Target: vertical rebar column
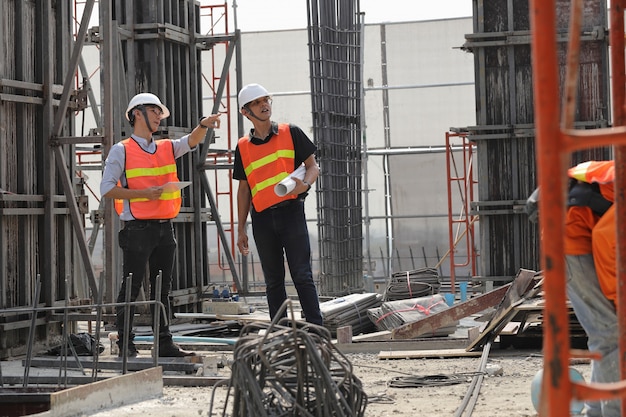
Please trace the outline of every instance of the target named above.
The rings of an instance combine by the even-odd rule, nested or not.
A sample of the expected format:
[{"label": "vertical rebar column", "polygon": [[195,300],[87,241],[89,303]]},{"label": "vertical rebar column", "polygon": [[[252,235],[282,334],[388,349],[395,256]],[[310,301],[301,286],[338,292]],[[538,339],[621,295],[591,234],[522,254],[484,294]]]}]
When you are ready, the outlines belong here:
[{"label": "vertical rebar column", "polygon": [[324,295],[339,295],[354,292],[363,287],[362,208],[361,113],[362,88],[361,71],[361,19],[358,0],[348,2],[336,0],[309,0],[309,38],[313,129],[318,148],[317,156],[321,171],[317,184],[318,222],[320,252],[320,293]]}]

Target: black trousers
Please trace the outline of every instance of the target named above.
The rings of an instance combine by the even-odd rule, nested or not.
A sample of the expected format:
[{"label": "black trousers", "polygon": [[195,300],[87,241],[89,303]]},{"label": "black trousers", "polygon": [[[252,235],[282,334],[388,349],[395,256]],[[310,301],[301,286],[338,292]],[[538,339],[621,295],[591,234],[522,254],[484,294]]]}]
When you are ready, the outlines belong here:
[{"label": "black trousers", "polygon": [[[161,270],[161,293],[160,300],[165,307],[165,314],[161,313],[159,329],[153,329],[156,341],[156,334],[161,344],[171,342],[172,338],[169,328],[169,321],[171,309],[169,299],[176,245],[177,245],[171,221],[145,220],[133,220],[125,223],[124,227],[119,233],[119,244],[123,252],[123,281],[117,299],[118,304],[125,301],[126,287],[129,283],[128,277],[132,272],[131,291],[131,301],[136,301],[145,277],[146,265],[149,265],[150,300],[155,300],[155,284]],[[127,312],[125,306],[117,306],[116,311],[116,323],[120,342],[122,342],[125,334],[125,316]],[[134,306],[129,306],[129,342],[134,338],[133,328]],[[152,317],[154,320],[155,308],[162,312],[161,308],[151,304]]]}]

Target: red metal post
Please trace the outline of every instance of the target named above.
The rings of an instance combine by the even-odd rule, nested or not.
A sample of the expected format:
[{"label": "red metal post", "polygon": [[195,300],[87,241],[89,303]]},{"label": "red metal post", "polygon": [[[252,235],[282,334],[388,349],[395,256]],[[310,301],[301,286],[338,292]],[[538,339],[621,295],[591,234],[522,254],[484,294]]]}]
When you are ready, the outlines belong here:
[{"label": "red metal post", "polygon": [[[541,260],[544,271],[545,322],[544,333],[544,370],[539,416],[568,417],[570,399],[591,400],[626,398],[626,366],[623,354],[626,350],[626,322],[626,244],[620,241],[626,234],[626,167],[625,89],[624,30],[624,0],[612,1],[610,12],[611,18],[610,34],[614,127],[584,131],[573,129],[575,90],[577,84],[578,50],[568,50],[568,73],[565,81],[562,125],[559,129],[559,87],[556,39],[556,0],[531,0],[532,50],[537,161],[539,185],[543,189],[542,195],[552,197],[540,199],[539,208],[543,239]],[[565,275],[563,246],[565,189],[564,184],[570,153],[576,150],[615,144],[615,163],[616,169],[615,192],[617,208],[617,268],[618,290],[617,311],[618,315],[621,381],[613,383],[596,383],[572,382],[569,377],[569,331],[565,306]],[[572,0],[570,38],[568,49],[579,49],[580,24],[582,11],[582,0]]]},{"label": "red metal post", "polygon": [[[626,125],[625,114],[625,87],[626,83],[625,70],[624,35],[624,10],[625,0],[612,0],[610,6],[610,26],[609,41],[611,48],[611,80],[613,99],[613,126],[622,126]],[[616,216],[617,220],[616,230],[617,236],[626,236],[626,197],[625,193],[626,181],[626,145],[620,145],[615,147],[615,164],[616,168],[615,191]],[[626,329],[626,245],[618,241],[617,250],[617,276],[618,280],[617,291],[617,313],[619,329]],[[623,355],[626,350],[626,334],[620,330],[619,348],[620,352],[620,375],[622,380],[626,380],[626,361]],[[626,407],[626,399],[622,396],[622,415]]]},{"label": "red metal post", "polygon": [[555,196],[551,198],[541,198],[539,202],[539,219],[543,238],[541,260],[541,266],[544,272],[544,292],[545,302],[544,339],[543,343],[544,363],[539,416],[564,417],[569,416],[569,400],[571,396],[571,382],[569,378],[569,324],[567,320],[565,285],[565,268],[563,247],[565,202],[565,181],[568,164],[567,154],[561,151],[562,136],[559,127],[560,114],[559,97],[559,87],[556,34],[556,9],[554,0],[531,0],[532,51],[536,140],[536,154],[538,170],[538,183],[541,190],[551,190],[541,194]]}]

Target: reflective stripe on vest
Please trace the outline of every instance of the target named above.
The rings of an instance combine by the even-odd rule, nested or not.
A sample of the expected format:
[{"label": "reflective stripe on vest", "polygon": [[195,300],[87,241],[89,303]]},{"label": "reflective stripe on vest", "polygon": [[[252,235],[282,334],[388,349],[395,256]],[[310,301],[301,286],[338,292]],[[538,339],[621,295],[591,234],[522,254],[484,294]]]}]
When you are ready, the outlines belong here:
[{"label": "reflective stripe on vest", "polygon": [[243,166],[246,174],[252,197],[252,202],[256,211],[259,212],[280,202],[298,197],[290,194],[280,198],[274,191],[274,186],[293,172],[295,164],[295,153],[293,141],[288,124],[279,124],[278,129],[278,134],[271,137],[269,141],[260,145],[252,144],[246,136],[239,139],[238,144]]},{"label": "reflective stripe on vest", "polygon": [[[127,181],[127,189],[141,189],[164,185],[169,182],[178,182],[177,171],[172,143],[168,140],[155,140],[156,152],[152,154],[144,150],[131,138],[122,141],[125,151],[125,173]],[[182,202],[180,190],[176,189],[172,191],[164,191],[157,201],[144,198],[134,198],[129,200],[130,211],[135,219],[171,219],[178,215]],[[116,200],[115,206],[119,215],[123,209],[122,200]]]}]

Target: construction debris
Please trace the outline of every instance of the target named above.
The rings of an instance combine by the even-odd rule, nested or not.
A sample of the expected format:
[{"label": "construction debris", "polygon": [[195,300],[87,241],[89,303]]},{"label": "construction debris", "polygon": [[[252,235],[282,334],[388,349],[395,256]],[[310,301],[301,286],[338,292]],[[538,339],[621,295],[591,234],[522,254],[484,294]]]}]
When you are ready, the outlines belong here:
[{"label": "construction debris", "polygon": [[[392,330],[408,323],[415,322],[421,319],[429,316],[450,309],[443,297],[440,293],[431,296],[393,301],[383,303],[380,308],[369,309],[368,314],[371,319],[379,330]],[[454,332],[458,322],[452,322],[448,326],[433,329],[432,335],[446,335]]]},{"label": "construction debris", "polygon": [[493,341],[499,333],[511,319],[515,316],[516,312],[515,307],[520,305],[527,299],[534,297],[539,293],[541,286],[541,276],[534,271],[524,269],[520,269],[497,309],[495,313],[482,331],[479,337],[468,346],[467,350],[470,351],[477,348],[482,347],[485,343]]},{"label": "construction debris", "polygon": [[467,317],[485,310],[500,303],[511,284],[507,284],[494,290],[471,299],[467,301],[454,305],[449,308],[433,314],[424,316],[416,320],[394,328],[392,334],[392,339],[410,339],[425,335],[434,335],[437,329],[452,325],[462,318]]}]

